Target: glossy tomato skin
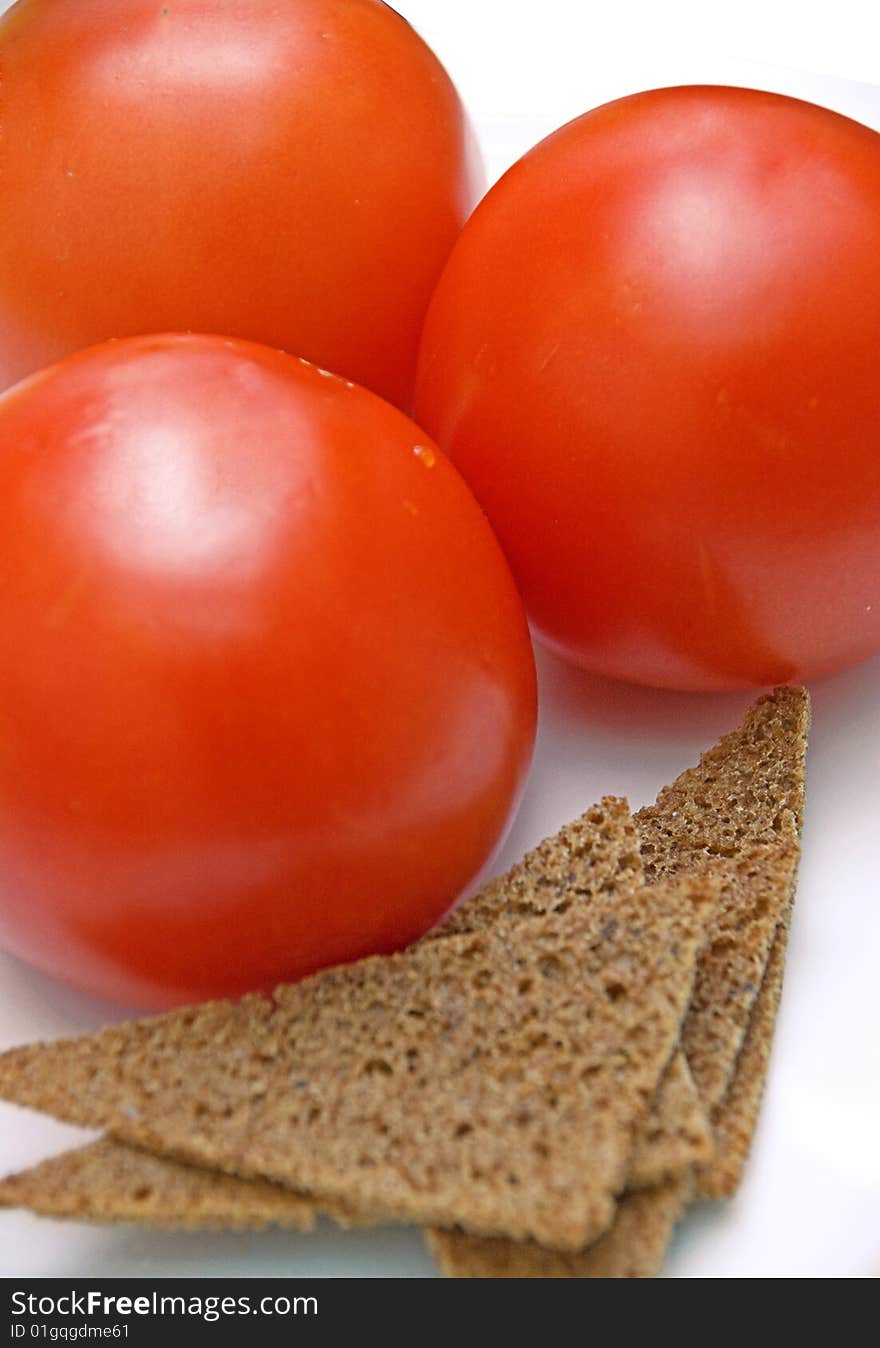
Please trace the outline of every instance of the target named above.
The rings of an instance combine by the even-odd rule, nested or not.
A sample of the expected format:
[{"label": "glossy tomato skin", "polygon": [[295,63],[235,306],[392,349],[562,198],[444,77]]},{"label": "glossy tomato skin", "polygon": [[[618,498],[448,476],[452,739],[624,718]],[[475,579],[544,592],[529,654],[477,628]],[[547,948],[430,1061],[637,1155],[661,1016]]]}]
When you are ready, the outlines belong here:
[{"label": "glossy tomato skin", "polygon": [[749,90],[688,86],[641,94],[597,109],[556,132],[512,168],[478,208],[453,252],[429,312],[422,348],[415,413],[464,473],[500,535],[537,633],[564,656],[600,674],[680,689],[723,689],[818,677],[880,651],[880,138],[874,131],[811,104]]},{"label": "glossy tomato skin", "polygon": [[489,524],[454,468],[407,417],[373,395],[290,357],[249,343],[187,336],[116,341],[67,359],[0,397],[0,890],[2,945],[39,968],[94,994],[149,1007],[266,987],[324,965],[403,945],[433,924],[479,871],[503,836],[527,772],[535,729],[535,668],[522,604]]},{"label": "glossy tomato skin", "polygon": [[410,402],[419,331],[439,271],[484,182],[475,142],[453,85],[433,54],[404,20],[380,0],[304,0],[276,5],[261,0],[21,0],[0,22],[0,66],[3,76],[0,151],[0,388],[74,350],[113,337],[174,330],[221,333],[266,342],[339,371],[404,407]]}]

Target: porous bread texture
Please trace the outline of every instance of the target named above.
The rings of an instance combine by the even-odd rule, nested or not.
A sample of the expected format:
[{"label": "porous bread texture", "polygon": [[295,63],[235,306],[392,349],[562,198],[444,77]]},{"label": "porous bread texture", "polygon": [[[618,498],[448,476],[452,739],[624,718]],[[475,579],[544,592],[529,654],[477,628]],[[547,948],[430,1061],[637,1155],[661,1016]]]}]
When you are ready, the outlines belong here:
[{"label": "porous bread texture", "polygon": [[422,939],[428,941],[487,931],[500,922],[509,923],[550,914],[564,914],[577,900],[592,900],[599,894],[611,895],[621,889],[632,889],[643,883],[643,869],[635,826],[626,801],[608,796],[579,817],[536,846],[504,874],[488,882],[477,893],[456,908]]},{"label": "porous bread texture", "polygon": [[[160,1158],[105,1137],[91,1144],[65,1152],[23,1172],[0,1179],[0,1206],[26,1207],[39,1214],[93,1222],[129,1222],[148,1226],[189,1230],[257,1230],[273,1225],[309,1231],[314,1228],[317,1210],[312,1200],[264,1180],[243,1181],[220,1173],[203,1171],[174,1160]],[[330,1213],[343,1225],[351,1224],[356,1218],[339,1205]]]},{"label": "porous bread texture", "polygon": [[674,1055],[658,1086],[657,1094],[647,1115],[637,1128],[627,1183],[627,1189],[642,1189],[651,1188],[685,1171],[690,1165],[710,1162],[715,1146],[712,1129],[701,1103],[684,1053],[679,1049]]},{"label": "porous bread texture", "polygon": [[[699,1190],[706,1196],[732,1193],[739,1181],[757,1118],[781,984],[787,928],[793,899],[803,817],[806,746],[810,720],[809,696],[803,688],[778,688],[752,705],[739,729],[724,737],[635,816],[647,879],[726,865],[722,900],[710,925],[711,937],[698,962],[697,983],[702,989],[701,999],[693,1002],[684,1026],[705,1092],[715,1098],[718,1157],[699,1169]],[[571,1258],[542,1251],[535,1243],[481,1242],[459,1231],[429,1232],[429,1243],[447,1277],[565,1277],[616,1276],[599,1270],[610,1265],[591,1258],[591,1249]],[[682,1174],[657,1187],[622,1197],[614,1223],[600,1243],[618,1266],[642,1270],[626,1276],[651,1276],[659,1270],[676,1222],[696,1187],[692,1178]],[[751,983],[758,964],[762,970],[761,995],[756,1001]],[[762,965],[760,955],[769,935],[773,956]],[[743,1018],[750,1029],[744,1045]]]},{"label": "porous bread texture", "polygon": [[671,785],[662,788],[654,804],[640,809],[635,816],[645,877],[650,882],[703,863],[713,864],[717,859],[732,859],[751,844],[798,843],[803,819],[806,745],[810,721],[810,703],[806,688],[785,686],[762,697],[749,707],[740,728],[721,737],[714,746],[701,755],[699,763],[681,773]]},{"label": "porous bread texture", "polygon": [[[610,797],[530,852],[505,875],[491,882],[425,939],[484,930],[492,924],[565,911],[572,901],[587,901],[600,892],[610,896],[620,888],[635,888],[642,878],[634,824],[625,803]],[[99,1147],[81,1149],[56,1158],[32,1186],[29,1171],[17,1177],[10,1191],[24,1202],[28,1194],[42,1193],[40,1210],[50,1215],[110,1220],[139,1220],[146,1208],[130,1203],[131,1189],[149,1190],[154,1207],[170,1225],[181,1210],[181,1224],[187,1223],[180,1180],[185,1177],[194,1220],[204,1222],[205,1213],[220,1214],[224,1195],[230,1202],[230,1225],[247,1225],[248,1180],[227,1181],[215,1195],[210,1192],[216,1172],[168,1161],[167,1193],[163,1192],[161,1159],[105,1137]],[[677,1052],[662,1078],[649,1112],[639,1130],[629,1182],[653,1183],[693,1162],[707,1159],[711,1152],[711,1132],[682,1055]],[[253,1221],[262,1223],[264,1208],[261,1185],[255,1182]],[[85,1201],[80,1180],[87,1164],[94,1198],[91,1206]],[[320,1202],[300,1195],[297,1200],[304,1207]],[[52,1184],[41,1190],[38,1183],[51,1178]],[[69,1192],[65,1191],[64,1176],[69,1178]],[[118,1193],[118,1209],[114,1209],[114,1193]]]},{"label": "porous bread texture", "polygon": [[[692,862],[735,853],[735,843],[759,838],[773,845],[774,834],[791,837],[791,819],[798,837],[803,803],[803,753],[809,718],[808,703],[803,689],[782,689],[752,707],[741,730],[725,738],[659,796],[657,804],[639,813],[651,874],[669,873]],[[528,1242],[474,1238],[457,1231],[433,1231],[428,1240],[441,1254],[441,1266],[451,1276],[649,1276],[658,1270],[664,1250],[685,1199],[686,1178],[680,1175],[651,1193],[624,1196],[611,1231],[581,1254],[559,1255]],[[739,1179],[757,1114],[781,982],[788,914],[776,934],[772,955],[730,1085],[716,1111],[718,1131],[717,1162],[700,1169],[701,1189],[712,1196],[732,1191]],[[534,887],[537,895],[561,894],[572,878],[561,869],[566,843],[556,858],[544,866],[540,847],[510,874],[545,871],[548,882]],[[501,881],[486,888],[484,908],[486,921],[505,915]],[[717,797],[719,767],[728,811],[712,818],[707,796]],[[677,1054],[663,1079],[672,1100],[683,1059]],[[593,869],[592,884],[606,882],[618,868],[614,864],[602,875],[603,857]],[[680,804],[690,791],[704,793],[696,814]],[[768,809],[754,806],[760,798],[783,806],[770,821]],[[535,897],[526,894],[526,912],[546,911],[546,902],[534,908]],[[481,925],[478,914],[467,914],[465,930]],[[757,781],[750,774],[763,756],[771,771],[758,770]],[[681,1100],[668,1117],[685,1116]],[[630,1172],[630,1183],[639,1183],[638,1164]],[[777,769],[788,762],[791,774],[772,770],[774,758]],[[666,836],[658,857],[656,838],[665,832]],[[459,923],[468,910],[466,905],[453,917]],[[788,753],[778,750],[788,740]]]},{"label": "porous bread texture", "polygon": [[[620,1198],[613,1224],[598,1242],[576,1255],[543,1250],[537,1242],[482,1241],[457,1230],[428,1232],[428,1243],[446,1277],[584,1278],[595,1277],[650,1277],[658,1273],[676,1224],[694,1193],[694,1182],[686,1168],[654,1187],[639,1185],[638,1164],[632,1164],[629,1181],[630,1192]],[[742,1048],[740,1067],[734,1075],[736,1033],[725,1025],[725,1007],[702,1005],[699,1014],[711,1022],[698,1037],[701,1046],[716,1042],[720,1060],[716,1070],[732,1085],[718,1112],[715,1155],[698,1172],[699,1192],[707,1197],[731,1192],[739,1179],[756,1119],[767,1056],[756,1044],[749,1070],[745,1066],[746,1047]],[[775,880],[783,896],[789,895],[788,870],[777,866],[777,852],[758,853],[769,866],[769,872],[760,876],[762,891]],[[749,895],[727,876],[725,893],[729,901]],[[756,1028],[758,1044],[767,1044],[766,1027]],[[741,875],[748,887],[754,866],[748,865]],[[698,962],[698,982],[701,962],[714,957],[705,950]],[[753,1019],[759,1015],[760,999],[753,1009]],[[695,1014],[692,1006],[682,1031],[684,1036],[688,1019]]]},{"label": "porous bread texture", "polygon": [[727,1092],[780,921],[789,908],[795,888],[803,814],[806,746],[810,717],[809,699],[805,689],[784,687],[758,700],[748,711],[740,728],[723,738],[659,794],[656,802],[635,815],[646,878],[653,880],[705,868],[722,878],[721,899],[709,927],[706,945],[699,962],[692,1003],[683,1029],[682,1046],[702,1102],[714,1116]]},{"label": "porous bread texture", "polygon": [[713,920],[696,977],[691,1005],[682,1032],[682,1043],[699,1096],[714,1122],[724,1099],[741,1050],[781,917],[791,901],[796,881],[798,858],[796,843],[786,849],[752,848],[733,861],[725,862],[719,873],[723,881],[718,913]]},{"label": "porous bread texture", "polygon": [[[616,892],[642,883],[643,873],[638,836],[624,801],[609,797],[527,853],[522,860],[452,912],[443,923],[423,939],[430,940],[486,930],[500,922],[516,922],[523,918],[565,912],[573,902],[594,901],[599,894],[611,898]],[[628,1185],[642,1188],[656,1184],[689,1165],[708,1161],[714,1148],[711,1128],[683,1054],[677,1051],[662,1077],[648,1113],[637,1126]]]},{"label": "porous bread texture", "polygon": [[659,1273],[671,1235],[691,1193],[691,1177],[686,1172],[649,1191],[627,1193],[619,1202],[614,1222],[607,1233],[582,1252],[566,1253],[549,1250],[535,1243],[476,1237],[463,1232],[434,1229],[426,1232],[426,1242],[443,1276],[458,1278],[497,1278],[548,1279],[575,1278],[648,1278]]},{"label": "porous bread texture", "polygon": [[[105,1136],[95,1143],[68,1151],[0,1181],[0,1206],[25,1207],[41,1215],[85,1222],[128,1223],[174,1229],[249,1230],[274,1225],[310,1231],[318,1215],[329,1215],[340,1225],[372,1225],[374,1218],[324,1198],[310,1197],[270,1181],[240,1178],[158,1156]],[[709,1135],[703,1112],[694,1108],[695,1091],[689,1082],[683,1055],[676,1053],[657,1091],[666,1086],[669,1108],[680,1107],[680,1121],[664,1137],[665,1163],[672,1166],[676,1143],[687,1159],[679,1171],[683,1171],[694,1154],[702,1152],[704,1135]],[[639,1172],[632,1167],[627,1181],[631,1188],[639,1184]],[[617,1225],[622,1207],[633,1213],[627,1195],[618,1207]],[[660,1215],[651,1224],[651,1239],[655,1241]],[[653,1139],[647,1129],[649,1150]],[[649,1166],[655,1159],[648,1150]]]},{"label": "porous bread texture", "polygon": [[552,1248],[579,1249],[607,1228],[626,1175],[634,1123],[646,1109],[674,1046],[690,994],[695,956],[718,889],[705,879],[613,893],[555,915],[552,924],[539,917],[421,945],[395,956],[369,959],[279,989],[274,998],[210,1004],[118,1027],[76,1041],[14,1050],[0,1057],[0,1094],[155,1151],[240,1175],[266,1177],[383,1216],[538,1240]]},{"label": "porous bread texture", "polygon": [[777,1013],[781,1001],[789,923],[787,917],[779,926],[762,984],[753,1008],[747,1032],[731,1083],[718,1111],[715,1129],[715,1150],[709,1162],[697,1169],[697,1186],[699,1195],[706,1198],[730,1198],[738,1188],[751,1147],[762,1100],[773,1041]]}]

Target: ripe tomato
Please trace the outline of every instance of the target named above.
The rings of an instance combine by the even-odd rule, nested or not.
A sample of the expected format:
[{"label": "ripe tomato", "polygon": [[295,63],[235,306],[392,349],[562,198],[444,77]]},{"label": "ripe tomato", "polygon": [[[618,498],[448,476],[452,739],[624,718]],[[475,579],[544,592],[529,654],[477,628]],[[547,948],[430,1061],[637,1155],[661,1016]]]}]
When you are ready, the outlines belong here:
[{"label": "ripe tomato", "polygon": [[2,97],[0,148],[0,388],[78,348],[116,336],[176,330],[212,332],[258,340],[313,359],[405,406],[410,401],[419,331],[438,273],[483,182],[474,142],[454,87],[433,54],[404,20],[379,0],[221,0],[21,0],[0,22]]},{"label": "ripe tomato", "polygon": [[535,728],[534,664],[521,602],[490,526],[456,471],[410,420],[372,394],[282,354],[249,343],[179,336],[129,339],[87,350],[25,381],[0,399],[0,928],[8,950],[82,989],[145,1006],[242,991],[414,939],[439,917],[486,862],[505,830],[527,770]]},{"label": "ripe tomato", "polygon": [[552,135],[514,166],[478,208],[453,252],[429,312],[420,362],[415,415],[459,465],[500,535],[537,631],[552,647],[591,670],[640,682],[689,689],[729,688],[820,676],[880,651],[880,136],[824,109],[780,96],[733,88],[685,87],[640,94],[595,110]]}]

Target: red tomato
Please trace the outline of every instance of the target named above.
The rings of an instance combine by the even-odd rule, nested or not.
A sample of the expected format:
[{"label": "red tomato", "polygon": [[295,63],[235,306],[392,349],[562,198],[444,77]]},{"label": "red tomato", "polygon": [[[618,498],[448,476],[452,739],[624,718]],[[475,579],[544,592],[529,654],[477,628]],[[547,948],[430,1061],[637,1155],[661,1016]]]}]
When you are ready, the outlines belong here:
[{"label": "red tomato", "polygon": [[498,530],[538,634],[562,654],[596,672],[677,689],[720,689],[815,677],[880,651],[880,136],[824,109],[780,96],[732,88],[686,87],[640,94],[599,108],[558,131],[521,160],[490,193],[467,226],[441,280],[426,323],[415,415],[454,458]]},{"label": "red tomato", "polygon": [[254,339],[303,355],[368,386],[404,407],[410,401],[419,331],[438,273],[483,182],[474,143],[455,88],[430,50],[398,13],[375,0],[75,0],[21,0],[0,22],[3,133],[0,137],[0,388],[70,352],[110,337],[175,330],[214,332]]},{"label": "red tomato", "polygon": [[368,392],[276,351],[221,338],[153,337],[108,344],[71,357],[0,397],[0,929],[6,948],[40,968],[88,991],[147,1007],[268,986],[330,963],[402,945],[432,925],[479,871],[505,832],[527,770],[535,728],[535,671],[523,610],[499,546],[474,499],[448,461],[407,417]]}]

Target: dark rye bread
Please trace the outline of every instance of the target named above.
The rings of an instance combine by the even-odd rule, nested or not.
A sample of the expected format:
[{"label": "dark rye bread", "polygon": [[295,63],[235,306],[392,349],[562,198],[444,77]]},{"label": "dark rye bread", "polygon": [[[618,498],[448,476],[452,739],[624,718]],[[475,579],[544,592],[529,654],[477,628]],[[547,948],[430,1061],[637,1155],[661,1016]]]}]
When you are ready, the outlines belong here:
[{"label": "dark rye bread", "polygon": [[[268,1181],[243,1180],[163,1159],[106,1138],[0,1182],[0,1205],[26,1207],[38,1213],[82,1221],[125,1222],[181,1229],[258,1229],[271,1224],[307,1231],[313,1228],[316,1208],[312,1201]],[[481,1278],[652,1277],[659,1271],[672,1233],[688,1197],[688,1177],[680,1176],[651,1193],[630,1193],[621,1198],[611,1230],[581,1254],[557,1254],[534,1244],[480,1237],[434,1228],[426,1232],[427,1242],[444,1276]],[[723,1105],[716,1142],[716,1160],[698,1173],[701,1194],[715,1198],[727,1196],[737,1187],[748,1151],[761,1097],[782,980],[787,922],[778,932],[733,1081]],[[356,1216],[342,1208],[331,1213],[341,1225],[352,1224]]]},{"label": "dark rye bread", "polygon": [[806,745],[810,716],[807,690],[785,687],[759,700],[750,708],[741,727],[721,740],[659,795],[656,803],[635,814],[646,878],[651,881],[705,868],[722,878],[721,897],[698,968],[692,1003],[683,1029],[682,1045],[703,1104],[715,1116],[728,1090],[778,926],[789,907],[795,888],[803,813]]},{"label": "dark rye bread", "polygon": [[[565,912],[573,902],[593,902],[598,894],[611,897],[620,890],[643,882],[643,871],[636,829],[624,802],[609,797],[538,845],[505,874],[491,881],[423,939],[434,940],[454,935],[484,931],[496,923]],[[662,1077],[650,1109],[636,1133],[628,1183],[641,1187],[651,1186],[691,1165],[707,1161],[713,1150],[712,1132],[683,1053],[677,1052]]]},{"label": "dark rye bread", "polygon": [[[780,990],[803,818],[806,743],[810,719],[808,694],[801,688],[780,688],[751,706],[740,729],[724,737],[659,795],[655,804],[635,814],[646,876],[652,880],[722,863],[728,868],[718,910],[710,925],[711,937],[698,963],[697,988],[683,1033],[706,1096],[715,1099],[716,1150],[712,1160],[698,1171],[699,1190],[708,1197],[731,1194],[739,1182],[758,1113]],[[677,1177],[654,1189],[627,1195],[620,1201],[614,1225],[592,1248],[572,1257],[541,1250],[534,1242],[478,1241],[460,1232],[433,1232],[428,1238],[444,1274],[460,1277],[570,1277],[651,1276],[659,1270],[668,1242],[693,1186],[687,1177]],[[753,996],[759,969],[761,994]],[[640,1182],[637,1166],[629,1182]]]},{"label": "dark rye bread", "polygon": [[778,929],[761,987],[753,1008],[747,1032],[731,1083],[717,1114],[715,1133],[715,1151],[709,1163],[697,1169],[698,1194],[707,1198],[731,1197],[738,1187],[750,1150],[762,1099],[782,990],[789,923],[786,917]]},{"label": "dark rye bread", "polygon": [[641,808],[635,816],[643,865],[647,879],[655,880],[700,864],[733,858],[748,844],[798,840],[803,816],[806,746],[810,722],[810,700],[806,688],[785,686],[763,696],[748,708],[740,728],[722,737],[700,757],[699,763],[681,773],[671,785],[661,788],[655,804]]},{"label": "dark rye bread", "polygon": [[483,932],[502,922],[509,923],[550,914],[564,914],[576,901],[592,900],[599,894],[609,895],[622,888],[632,888],[643,884],[643,868],[635,825],[625,800],[608,797],[537,845],[504,874],[486,883],[479,891],[453,911],[423,938],[424,942]]},{"label": "dark rye bread", "polygon": [[[699,1170],[699,1191],[709,1197],[733,1191],[738,1183],[756,1121],[778,999],[802,827],[809,697],[803,688],[780,688],[751,706],[740,729],[724,737],[659,795],[655,804],[635,814],[647,874],[652,879],[724,864],[729,870],[724,882],[723,902],[710,925],[712,936],[698,962],[698,981],[703,979],[703,1000],[692,1006],[685,1021],[703,1082],[719,1097],[714,1109],[719,1158]],[[431,1233],[428,1240],[444,1273],[458,1277],[606,1277],[610,1250],[616,1267],[640,1271],[620,1276],[651,1276],[658,1271],[676,1223],[695,1186],[690,1179],[678,1176],[657,1187],[624,1195],[595,1262],[589,1249],[574,1258],[542,1250],[535,1243],[479,1242],[460,1232]],[[782,915],[770,938],[773,956],[761,971],[761,996],[755,1001],[750,984],[774,912]],[[751,953],[743,986],[736,985],[743,965],[734,948],[737,937]],[[749,1033],[745,1045],[739,1027],[744,1004]],[[713,1006],[709,988],[723,999]]]},{"label": "dark rye bread", "polygon": [[[580,1257],[580,1272],[541,1272],[531,1276],[648,1276],[657,1267],[676,1218],[671,1197],[675,1186],[666,1186],[655,1195],[627,1196],[620,1202],[616,1224],[604,1239]],[[773,959],[752,1019],[765,1027],[763,1035],[753,1035],[751,1027],[719,1120],[719,1161],[723,1161],[727,1149],[734,1157],[739,1170],[748,1147],[758,1103],[775,1007],[767,993],[775,982],[777,1002],[779,978],[773,979],[774,967],[781,973],[782,961]],[[654,815],[652,822],[667,830],[669,853],[666,864],[704,849],[705,856],[729,846],[724,831],[720,840],[705,828],[706,821],[685,810],[683,825],[675,793],[691,782],[695,791],[713,786],[699,781],[700,769],[691,769],[662,794],[652,811],[642,811],[642,817]],[[713,776],[720,765],[727,777],[731,800],[746,799],[749,764],[754,761],[754,739],[760,739],[760,728],[754,725],[759,708],[772,720],[779,701],[789,696],[805,701],[802,690],[780,690],[751,711],[742,730],[724,738],[703,760],[701,766]],[[506,1276],[501,1270],[485,1274],[479,1271],[480,1259],[470,1275],[466,1267],[469,1238],[454,1232],[434,1233],[431,1239],[452,1245],[452,1254],[443,1261],[446,1271],[456,1276]],[[517,1253],[527,1261],[531,1250],[539,1269],[549,1256],[532,1244],[517,1245]],[[762,836],[760,810],[744,830],[748,836]],[[704,1188],[711,1193],[715,1166],[701,1171]],[[471,1245],[494,1247],[494,1259],[507,1242],[476,1240]],[[622,1272],[609,1271],[608,1259],[613,1252]],[[803,745],[795,774],[803,778]],[[590,1259],[602,1247],[604,1262]],[[740,1127],[732,1126],[739,1110]],[[802,738],[806,730],[805,718],[799,732]],[[748,1083],[748,1089],[737,1089],[741,1081]],[[539,848],[530,857],[538,860]],[[637,1171],[629,1178],[638,1182]],[[768,773],[763,783],[773,779]],[[722,831],[731,826],[721,823]]]},{"label": "dark rye bread", "polygon": [[650,1188],[684,1172],[690,1165],[710,1163],[715,1145],[712,1129],[701,1103],[684,1052],[677,1050],[658,1086],[657,1093],[647,1116],[637,1129],[627,1184],[628,1189]]},{"label": "dark rye bread", "polygon": [[[179,1225],[204,1224],[206,1214],[222,1225],[223,1202],[228,1202],[230,1227],[265,1224],[265,1182],[254,1181],[254,1212],[248,1212],[248,1180],[226,1178],[213,1193],[216,1172],[167,1161],[168,1172],[163,1186],[163,1159],[105,1137],[99,1145],[70,1152],[10,1180],[7,1189],[0,1185],[0,1202],[19,1202],[51,1216],[110,1221],[156,1221],[158,1212],[166,1224],[173,1224],[180,1213]],[[624,802],[608,798],[531,851],[504,876],[489,883],[425,939],[482,930],[494,923],[565,910],[573,900],[586,901],[600,891],[610,895],[622,886],[631,888],[641,881],[641,865],[634,825]],[[639,1132],[629,1182],[647,1183],[709,1157],[712,1145],[711,1132],[682,1054],[677,1053],[664,1074],[649,1113]],[[294,1194],[292,1211],[313,1211],[317,1201]],[[151,1208],[130,1201],[134,1190],[149,1192]],[[91,1198],[84,1196],[83,1177],[87,1167]]]},{"label": "dark rye bread", "polygon": [[597,1278],[651,1278],[659,1272],[672,1232],[688,1200],[692,1181],[687,1172],[651,1190],[627,1194],[620,1200],[614,1222],[609,1231],[584,1251],[564,1254],[546,1249],[534,1243],[471,1236],[464,1232],[435,1229],[426,1232],[427,1245],[445,1278],[520,1278],[524,1279]]},{"label": "dark rye bread", "polygon": [[738,1060],[781,916],[790,903],[796,881],[798,854],[795,842],[786,848],[758,847],[749,849],[719,869],[724,910],[720,920],[713,921],[698,969],[692,1001],[682,1032],[681,1040],[701,1101],[715,1125]]},{"label": "dark rye bread", "polygon": [[[316,1215],[329,1215],[341,1225],[370,1225],[373,1219],[327,1199],[311,1198],[270,1181],[244,1179],[176,1161],[105,1137],[95,1143],[65,1152],[35,1167],[0,1181],[0,1206],[25,1207],[43,1216],[104,1223],[121,1222],[181,1229],[260,1229],[271,1224],[311,1231]],[[677,1169],[683,1174],[695,1154],[703,1151],[703,1136],[712,1137],[696,1098],[682,1053],[675,1054],[658,1088],[666,1091],[668,1107],[681,1109],[674,1131],[665,1131],[661,1145],[671,1171],[676,1148],[684,1159]],[[615,1227],[624,1208],[630,1215],[624,1229],[632,1225],[632,1213],[639,1210],[626,1195],[618,1205]],[[651,1160],[652,1130],[643,1125],[641,1129]],[[627,1184],[638,1184],[640,1174],[631,1165]],[[656,1240],[660,1213],[651,1225],[651,1240]],[[642,1266],[646,1261],[644,1242],[639,1253]]]},{"label": "dark rye bread", "polygon": [[782,984],[788,927],[787,921],[780,925],[732,1080],[720,1110],[712,1160],[692,1177],[684,1172],[655,1187],[632,1191],[620,1197],[613,1224],[605,1235],[581,1253],[565,1254],[545,1249],[535,1243],[476,1237],[463,1232],[435,1228],[426,1232],[427,1245],[445,1278],[564,1278],[655,1277],[660,1271],[675,1227],[694,1194],[715,1199],[730,1197],[738,1186],[747,1159],[760,1106]]},{"label": "dark rye bread", "polygon": [[[643,875],[638,836],[631,820],[622,818],[621,803],[608,798],[529,852],[511,870],[484,886],[479,893],[451,913],[442,924],[427,935],[426,940],[485,930],[499,921],[517,921],[524,917],[563,912],[575,901],[592,901],[598,893],[610,896],[621,887],[641,882]],[[628,1184],[647,1188],[693,1164],[706,1162],[713,1152],[712,1132],[683,1053],[677,1052],[660,1082],[649,1112],[636,1132]],[[616,826],[626,832],[614,835],[615,845],[610,848],[604,822],[613,811],[616,815]]]},{"label": "dark rye bread", "polygon": [[105,1127],[123,1141],[237,1175],[266,1177],[384,1216],[541,1240],[550,1247],[579,1248],[606,1229],[625,1179],[634,1122],[645,1111],[673,1049],[690,991],[695,955],[718,889],[711,880],[687,881],[647,891],[637,888],[569,908],[550,924],[540,917],[422,944],[398,955],[362,961],[237,1004],[215,1003],[107,1030],[80,1040],[12,1051],[0,1057],[0,1095],[88,1126]]},{"label": "dark rye bread", "polygon": [[[659,794],[656,803],[635,814],[646,875],[654,880],[706,867],[725,866],[722,892],[698,966],[693,999],[681,1036],[703,1102],[712,1111],[716,1146],[711,1161],[698,1169],[693,1180],[678,1178],[658,1188],[627,1196],[619,1203],[616,1221],[601,1242],[622,1265],[642,1270],[629,1276],[650,1276],[659,1271],[671,1236],[687,1201],[697,1192],[706,1197],[730,1196],[739,1183],[757,1119],[780,995],[803,823],[806,748],[810,722],[810,699],[804,688],[779,688],[750,707],[740,729],[726,736]],[[586,1261],[579,1276],[612,1276]]]},{"label": "dark rye bread", "polygon": [[[0,1180],[0,1206],[26,1207],[39,1214],[95,1222],[127,1222],[149,1226],[188,1230],[257,1230],[273,1225],[311,1232],[318,1212],[312,1201],[283,1187],[264,1180],[243,1181],[227,1175],[204,1171],[176,1161],[158,1157],[104,1137],[93,1144],[63,1153],[19,1174]],[[321,1212],[330,1214],[342,1225],[355,1224],[355,1217],[342,1206],[322,1205]]]}]

